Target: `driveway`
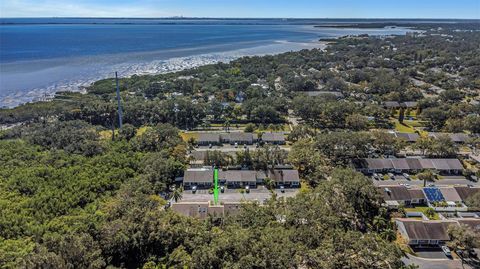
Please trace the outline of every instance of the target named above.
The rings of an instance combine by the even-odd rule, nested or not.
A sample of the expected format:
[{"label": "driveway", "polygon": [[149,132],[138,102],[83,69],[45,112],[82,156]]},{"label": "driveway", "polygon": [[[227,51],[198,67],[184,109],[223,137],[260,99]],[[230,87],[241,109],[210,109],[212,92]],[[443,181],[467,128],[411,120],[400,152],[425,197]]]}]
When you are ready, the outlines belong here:
[{"label": "driveway", "polygon": [[463,269],[461,268],[470,269],[474,269],[474,268],[466,264],[464,264],[462,268],[462,263],[460,260],[442,259],[432,259],[417,257],[413,256],[409,254],[405,254],[408,256],[402,258],[402,261],[407,265],[414,264],[420,267],[418,268],[421,269]]},{"label": "driveway", "polygon": [[443,260],[447,259],[449,260],[452,258],[447,257],[441,249],[442,248],[434,249],[431,248],[427,249],[420,249],[416,248],[418,249],[414,249],[415,253],[416,253],[417,257],[421,258],[432,259],[438,259]]}]

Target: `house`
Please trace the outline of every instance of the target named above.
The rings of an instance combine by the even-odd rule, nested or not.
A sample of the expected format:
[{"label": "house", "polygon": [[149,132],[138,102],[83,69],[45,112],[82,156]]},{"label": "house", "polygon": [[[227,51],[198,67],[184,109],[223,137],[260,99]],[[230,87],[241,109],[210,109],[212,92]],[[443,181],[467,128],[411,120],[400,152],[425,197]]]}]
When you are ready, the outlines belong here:
[{"label": "house", "polygon": [[183,180],[183,184],[184,188],[188,189],[194,186],[196,186],[200,188],[209,188],[213,186],[213,170],[209,169],[199,168],[201,169],[189,169],[185,171]]},{"label": "house", "polygon": [[303,93],[310,97],[324,96],[328,96],[329,95],[334,96],[338,98],[344,98],[344,94],[338,91],[305,91]]},{"label": "house", "polygon": [[457,192],[455,188],[451,187],[440,187],[439,189],[442,194],[444,198],[447,203],[452,203],[452,205],[454,205],[458,203],[462,203],[462,199],[461,198]]},{"label": "house", "polygon": [[413,143],[417,141],[420,137],[419,134],[415,133],[407,133],[395,132],[393,133],[392,133],[396,138],[401,139],[407,142]]},{"label": "house", "polygon": [[226,184],[228,187],[232,188],[236,188],[244,186],[247,186],[256,187],[257,181],[257,172],[252,170],[229,170],[225,171],[219,171],[219,181],[222,183]]},{"label": "house", "polygon": [[262,141],[266,143],[278,145],[284,145],[285,143],[285,137],[283,133],[277,132],[270,132],[268,133],[264,133],[261,138]]},{"label": "house", "polygon": [[[265,173],[264,171],[244,170],[231,170],[219,171],[218,174],[219,183],[227,185],[230,188],[238,188],[246,186],[255,187],[259,184],[264,184],[264,180],[268,177],[274,180],[277,186],[282,185],[288,187],[298,187],[300,183],[299,175],[297,170],[289,169],[275,169]],[[189,169],[184,172],[183,184],[186,189],[196,186],[199,188],[209,188],[213,187],[213,170],[209,168],[199,168],[197,169]]]},{"label": "house", "polygon": [[450,240],[447,230],[449,225],[454,225],[458,224],[454,221],[429,221],[409,219],[397,219],[395,220],[398,230],[402,236],[407,240],[409,245],[414,246],[426,246],[435,247],[443,245]]},{"label": "house", "polygon": [[221,135],[221,139],[223,143],[229,143],[232,145],[236,144],[241,145],[251,145],[257,142],[258,138],[256,134],[252,133],[232,132],[233,133],[223,134]]},{"label": "house", "polygon": [[388,159],[374,158],[367,158],[369,159],[364,159],[356,163],[357,169],[362,172],[366,173],[389,172],[402,173],[407,172],[414,173],[425,169],[434,170],[446,174],[460,174],[464,168],[461,162],[457,159],[432,159],[410,158],[392,158]]},{"label": "house", "polygon": [[480,219],[476,218],[460,218],[444,220],[431,220],[427,221],[404,218],[400,218],[395,220],[397,228],[401,235],[407,240],[409,245],[419,247],[437,247],[443,245],[450,240],[448,233],[448,227],[452,225],[464,225],[471,229],[476,233],[480,233]]},{"label": "house", "polygon": [[459,218],[455,220],[459,223],[459,224],[464,225],[470,228],[475,232],[479,234],[480,234],[480,219],[478,218]]},{"label": "house", "polygon": [[458,186],[456,186],[454,187],[457,193],[460,197],[463,202],[464,202],[470,197],[477,193],[480,193],[480,187],[459,186]]},{"label": "house", "polygon": [[386,108],[399,108],[401,106],[399,102],[393,101],[387,101],[383,103],[383,106]]},{"label": "house", "polygon": [[219,205],[213,205],[209,202],[180,202],[172,204],[171,209],[175,212],[184,216],[196,218],[201,219],[205,219],[211,217],[223,218],[224,216],[237,214],[240,210],[242,205],[239,203],[225,202]]},{"label": "house", "polygon": [[428,136],[433,138],[436,139],[437,139],[442,136],[448,136],[453,142],[458,143],[464,143],[470,138],[469,135],[468,135],[464,133],[445,133],[432,132],[428,133]]},{"label": "house", "polygon": [[222,144],[221,143],[220,134],[216,133],[199,133],[198,136],[197,144],[201,146],[216,145]]},{"label": "house", "polygon": [[268,177],[273,180],[274,180],[276,186],[283,186],[295,188],[300,186],[300,182],[298,170],[288,169],[276,169],[274,170],[269,170],[268,173]]},{"label": "house", "polygon": [[416,108],[418,106],[418,102],[410,101],[406,101],[408,102],[403,102],[402,105],[407,108]]},{"label": "house", "polygon": [[468,209],[462,202],[460,197],[456,191],[454,187],[443,187],[439,188],[435,187],[427,187],[423,189],[428,202],[428,205],[432,208],[437,211],[467,211]]},{"label": "house", "polygon": [[377,187],[378,191],[383,195],[384,200],[389,208],[396,208],[400,205],[404,205],[407,206],[417,204],[423,204],[427,201],[421,189],[413,189],[398,185],[398,186],[392,185],[394,186],[381,186]]}]

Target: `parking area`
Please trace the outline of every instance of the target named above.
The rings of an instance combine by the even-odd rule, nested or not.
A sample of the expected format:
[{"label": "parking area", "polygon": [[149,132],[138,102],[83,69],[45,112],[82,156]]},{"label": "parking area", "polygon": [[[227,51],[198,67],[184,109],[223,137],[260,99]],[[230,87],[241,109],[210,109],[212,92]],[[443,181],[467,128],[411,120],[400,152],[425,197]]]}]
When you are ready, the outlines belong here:
[{"label": "parking area", "polygon": [[451,259],[451,257],[447,257],[441,248],[415,248],[413,249],[417,257],[429,259]]},{"label": "parking area", "polygon": [[[219,201],[228,202],[255,201],[262,203],[271,197],[271,192],[262,187],[257,189],[251,189],[249,193],[243,192],[239,189],[228,189],[223,193],[219,193]],[[213,200],[213,194],[209,193],[209,190],[197,190],[195,194],[190,190],[186,190],[183,194],[181,202],[204,202]],[[298,193],[299,189],[285,189],[284,192],[277,190],[274,191],[278,197],[293,197]]]}]

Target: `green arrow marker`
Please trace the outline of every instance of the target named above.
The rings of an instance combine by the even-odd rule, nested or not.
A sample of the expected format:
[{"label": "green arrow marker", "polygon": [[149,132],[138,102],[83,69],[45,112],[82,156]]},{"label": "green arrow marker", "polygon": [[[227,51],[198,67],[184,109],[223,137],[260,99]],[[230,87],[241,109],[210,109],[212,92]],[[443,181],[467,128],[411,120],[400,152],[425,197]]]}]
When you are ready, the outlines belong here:
[{"label": "green arrow marker", "polygon": [[217,205],[218,205],[218,197],[219,193],[218,186],[218,169],[216,168],[214,168],[214,204]]}]

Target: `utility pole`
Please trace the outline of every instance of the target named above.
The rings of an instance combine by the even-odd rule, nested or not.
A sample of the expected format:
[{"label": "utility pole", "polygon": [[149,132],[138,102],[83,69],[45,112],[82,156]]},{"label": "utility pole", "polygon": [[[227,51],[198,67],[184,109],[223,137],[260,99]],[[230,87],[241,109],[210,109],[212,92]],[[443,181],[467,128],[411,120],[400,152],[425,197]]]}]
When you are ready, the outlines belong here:
[{"label": "utility pole", "polygon": [[116,86],[116,92],[118,107],[118,111],[119,129],[123,128],[122,127],[122,111],[120,95],[119,82],[117,72],[115,72]]}]

